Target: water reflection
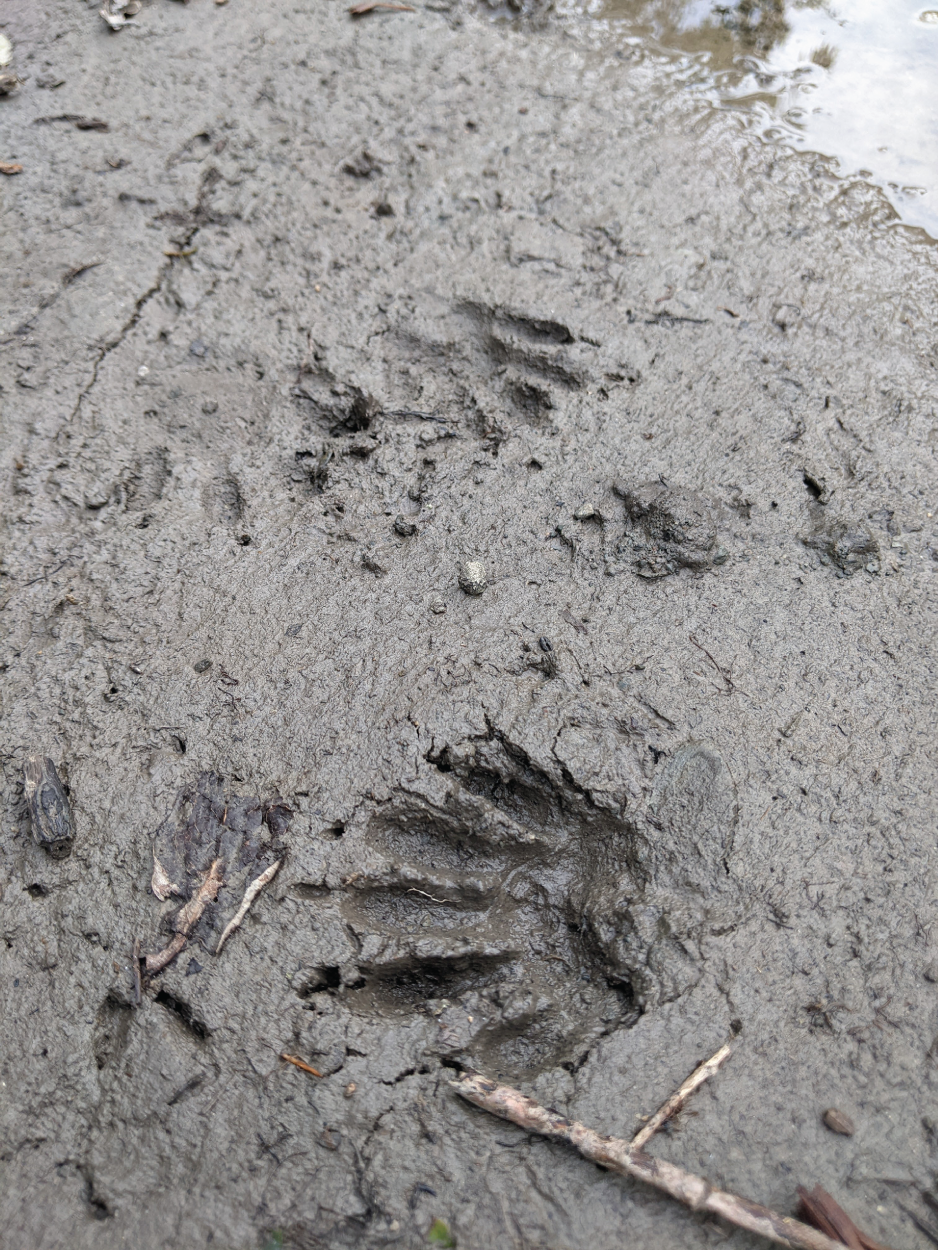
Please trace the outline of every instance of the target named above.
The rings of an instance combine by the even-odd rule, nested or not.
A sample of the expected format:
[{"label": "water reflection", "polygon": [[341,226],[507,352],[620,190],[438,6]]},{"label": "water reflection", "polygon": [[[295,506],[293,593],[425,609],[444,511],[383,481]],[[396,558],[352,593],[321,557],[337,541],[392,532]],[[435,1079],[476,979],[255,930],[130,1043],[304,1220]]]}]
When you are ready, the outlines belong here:
[{"label": "water reflection", "polygon": [[604,9],[608,15],[626,19],[666,46],[694,52],[705,51],[711,54],[713,68],[730,68],[741,51],[762,58],[766,57],[774,46],[788,35],[790,27],[786,17],[786,0],[742,0],[732,5],[701,4],[692,0],[653,0],[635,3],[628,0],[610,0]]},{"label": "water reflection", "polygon": [[935,87],[938,64],[938,9],[902,0],[738,0],[734,3],[691,0],[569,0],[614,35],[624,36],[651,55],[675,58],[682,89],[699,92],[722,107],[744,108],[755,114],[766,134],[837,158],[843,174],[860,174],[882,186],[905,221],[923,227],[938,239],[938,114]]}]

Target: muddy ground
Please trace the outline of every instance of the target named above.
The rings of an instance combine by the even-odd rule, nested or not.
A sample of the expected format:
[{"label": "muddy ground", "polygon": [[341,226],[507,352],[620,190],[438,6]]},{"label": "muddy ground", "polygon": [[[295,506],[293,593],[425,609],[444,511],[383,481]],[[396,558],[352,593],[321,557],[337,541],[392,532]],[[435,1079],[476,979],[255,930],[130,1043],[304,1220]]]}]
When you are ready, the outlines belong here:
[{"label": "muddy ground", "polygon": [[[2,481],[1,1210],[4,1243],[35,1249],[420,1245],[442,1219],[463,1248],[710,1247],[726,1230],[459,1101],[446,1082],[461,1063],[503,1076],[603,1131],[629,1135],[700,1059],[734,1036],[736,1055],[653,1150],[745,1195],[793,1211],[796,1185],[821,1183],[880,1241],[920,1248],[938,1161],[934,606],[936,570],[936,251],[863,182],[839,179],[826,160],[765,147],[737,114],[707,113],[661,85],[657,64],[554,19],[508,25],[444,0],[354,21],[339,3],[153,2],[116,35],[79,0],[8,1],[3,14],[23,86],[0,101],[0,157],[25,168],[0,180]],[[33,841],[21,779],[25,758],[50,755],[71,793],[72,854],[56,859]],[[135,994],[131,952],[165,948],[181,902],[217,857],[225,882],[177,959]],[[213,951],[249,880],[280,857],[284,864],[218,957]],[[853,1137],[832,1135],[820,1118],[833,1105],[855,1121]],[[460,588],[464,562],[484,563],[483,593]],[[180,895],[151,891],[154,852]],[[318,1068],[321,1080],[280,1061],[284,1051]]]}]

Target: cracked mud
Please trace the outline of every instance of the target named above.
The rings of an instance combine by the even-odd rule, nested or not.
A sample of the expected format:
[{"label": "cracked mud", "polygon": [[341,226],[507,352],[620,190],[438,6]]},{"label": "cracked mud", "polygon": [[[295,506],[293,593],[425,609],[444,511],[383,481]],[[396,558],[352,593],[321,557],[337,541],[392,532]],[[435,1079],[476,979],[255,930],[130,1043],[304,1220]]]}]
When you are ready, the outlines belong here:
[{"label": "cracked mud", "polygon": [[[790,1212],[798,1185],[820,1184],[880,1241],[918,1248],[938,1163],[933,585],[936,576],[935,245],[897,225],[876,190],[815,158],[761,145],[728,114],[699,111],[624,47],[595,48],[572,19],[498,24],[458,2],[352,19],[342,7],[152,2],[112,34],[90,4],[11,2],[3,15],[24,82],[0,102],[3,154],[25,166],[0,188],[0,408],[3,424],[0,692],[2,699],[0,1218],[12,1244],[46,1248],[420,1246],[437,1219],[466,1247],[708,1247],[715,1230],[703,1220],[459,1102],[446,1083],[455,1064],[503,1077],[600,1130],[627,1137],[700,1060],[736,1035],[734,1060],[653,1147],[719,1185]],[[57,857],[37,842],[22,770],[30,756],[52,761],[71,849]],[[220,876],[176,959],[135,988],[133,948],[153,955],[174,938],[214,863]],[[218,956],[217,943],[252,880],[284,861]],[[52,113],[39,70],[63,115],[103,120],[108,129],[32,124]],[[824,1127],[831,1106],[856,1127],[848,1138]]]}]

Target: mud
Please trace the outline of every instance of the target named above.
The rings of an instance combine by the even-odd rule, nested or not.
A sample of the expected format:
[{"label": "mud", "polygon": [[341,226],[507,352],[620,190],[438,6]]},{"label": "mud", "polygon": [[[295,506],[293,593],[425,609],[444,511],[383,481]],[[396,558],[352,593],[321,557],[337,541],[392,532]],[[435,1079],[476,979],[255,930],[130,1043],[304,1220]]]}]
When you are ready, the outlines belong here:
[{"label": "mud", "polygon": [[[446,1084],[453,1065],[473,1065],[604,1131],[626,1136],[701,1060],[734,1035],[736,1055],[652,1149],[750,1198],[791,1212],[797,1185],[822,1185],[878,1240],[921,1247],[938,1158],[933,602],[936,571],[936,250],[863,181],[837,179],[825,159],[762,145],[738,118],[659,91],[654,68],[543,15],[514,27],[452,4],[351,19],[341,6],[151,3],[115,34],[89,4],[13,2],[3,12],[23,86],[0,102],[3,157],[25,167],[1,185],[3,458],[0,1216],[9,1242],[33,1248],[419,1246],[440,1219],[464,1247],[705,1247],[724,1234],[700,1218],[462,1103]],[[34,842],[22,780],[28,756],[49,756],[69,799],[72,853],[56,860]],[[133,953],[162,950],[178,914],[218,858],[225,880],[179,957],[135,994]],[[283,854],[284,864],[216,958],[215,945],[251,880]],[[52,114],[102,119],[108,130],[33,124]],[[824,1127],[830,1107],[854,1124],[849,1138]],[[152,889],[155,854],[178,893]],[[286,1051],[324,1073],[320,1080],[279,1059]]]}]

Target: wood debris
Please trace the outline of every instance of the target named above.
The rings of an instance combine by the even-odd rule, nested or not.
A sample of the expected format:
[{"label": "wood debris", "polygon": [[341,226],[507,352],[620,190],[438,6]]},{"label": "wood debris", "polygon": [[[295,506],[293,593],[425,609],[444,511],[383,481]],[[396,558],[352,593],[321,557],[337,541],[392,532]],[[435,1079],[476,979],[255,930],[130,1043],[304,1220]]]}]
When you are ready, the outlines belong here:
[{"label": "wood debris", "polygon": [[387,0],[363,0],[363,2],[350,7],[348,11],[353,17],[361,16],[377,9],[397,11],[415,12],[414,7],[404,4],[392,3]]},{"label": "wood debris", "polygon": [[190,933],[201,917],[208,903],[215,900],[223,882],[220,873],[221,859],[215,859],[195,896],[181,908],[174,920],[175,936],[166,948],[157,954],[146,956],[146,968],[148,973],[159,972],[169,964],[181,951],[185,946]]},{"label": "wood debris", "polygon": [[697,1068],[651,1118],[643,1128],[635,1135],[630,1144],[632,1150],[641,1150],[649,1139],[664,1126],[666,1122],[679,1112],[690,1095],[722,1066],[732,1053],[730,1045],[726,1044],[722,1047],[708,1060]]},{"label": "wood debris", "polygon": [[65,122],[72,123],[76,130],[109,132],[109,123],[102,119],[83,115],[68,114],[45,116],[34,119],[34,124],[48,124],[58,122]]},{"label": "wood debris", "polygon": [[7,162],[0,162],[0,174],[10,176],[18,174],[24,170],[22,164]]},{"label": "wood debris", "polygon": [[874,1240],[860,1230],[830,1195],[817,1184],[810,1193],[799,1185],[797,1192],[800,1200],[800,1213],[805,1220],[828,1235],[836,1244],[845,1245],[855,1250],[888,1250],[884,1246]]},{"label": "wood debris", "polygon": [[323,1078],[323,1074],[297,1057],[291,1055],[286,1053],[281,1053],[279,1057],[283,1060],[306,1072],[307,1072],[319,1078]]},{"label": "wood debris", "polygon": [[35,842],[55,858],[63,858],[70,853],[73,837],[73,825],[69,800],[51,758],[44,756],[29,756],[23,764],[24,791]]},{"label": "wood debris", "polygon": [[216,956],[220,953],[225,943],[232,932],[240,926],[253,901],[260,892],[274,877],[283,861],[278,859],[252,882],[247,887],[240,907],[223,931],[215,951]]},{"label": "wood debris", "polygon": [[[693,1209],[717,1215],[729,1223],[796,1250],[839,1250],[845,1243],[859,1250],[886,1250],[867,1239],[859,1241],[842,1241],[839,1226],[832,1234],[735,1195],[713,1188],[707,1181],[667,1161],[648,1155],[643,1148],[645,1142],[680,1108],[692,1092],[714,1073],[728,1057],[729,1047],[724,1047],[693,1073],[630,1142],[600,1134],[534,1102],[519,1091],[469,1071],[450,1083],[460,1096],[479,1107],[530,1132],[573,1146],[586,1158],[604,1168],[644,1181]],[[802,1202],[817,1202],[817,1190],[810,1196],[801,1191]],[[828,1228],[836,1228],[827,1206]]]},{"label": "wood debris", "polygon": [[180,887],[172,882],[164,867],[154,853],[153,858],[153,872],[151,878],[151,888],[153,892],[160,901],[164,902],[172,895],[181,895]]}]

